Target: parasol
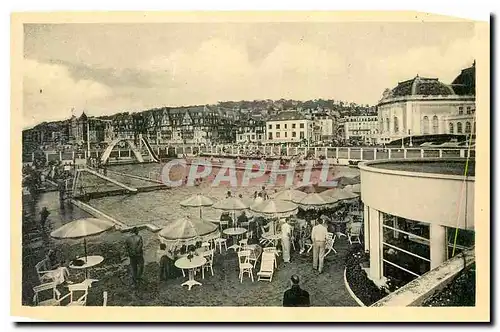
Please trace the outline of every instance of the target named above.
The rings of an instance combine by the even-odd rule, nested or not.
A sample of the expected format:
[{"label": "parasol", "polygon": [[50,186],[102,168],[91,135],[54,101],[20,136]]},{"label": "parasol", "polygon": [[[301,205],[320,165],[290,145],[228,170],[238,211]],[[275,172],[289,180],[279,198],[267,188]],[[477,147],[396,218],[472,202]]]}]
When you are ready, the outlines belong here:
[{"label": "parasol", "polygon": [[325,185],[321,183],[314,183],[316,184],[311,184],[297,188],[297,190],[307,194],[314,193],[319,193],[331,188],[331,186]]},{"label": "parasol", "polygon": [[113,222],[106,220],[94,218],[84,218],[67,223],[59,228],[50,233],[51,237],[58,239],[79,239],[84,238],[85,261],[87,256],[86,237],[100,234],[110,229],[115,225]]},{"label": "parasol", "polygon": [[270,200],[266,200],[259,204],[251,207],[251,211],[266,217],[287,217],[293,215],[297,212],[297,206],[294,202],[272,199]]},{"label": "parasol", "polygon": [[346,190],[351,192],[360,194],[361,192],[361,184],[359,183],[357,184],[349,185],[344,188]]},{"label": "parasol", "polygon": [[228,197],[214,204],[212,208],[225,211],[232,211],[233,213],[233,224],[236,228],[236,221],[237,223],[236,215],[236,211],[240,211],[248,209],[248,204],[244,202],[240,199],[235,197]]},{"label": "parasol", "polygon": [[359,195],[350,191],[343,189],[338,188],[334,189],[330,189],[323,192],[320,195],[324,197],[331,197],[337,199],[338,201],[354,199],[358,197],[359,197]]},{"label": "parasol", "polygon": [[[277,218],[288,217],[297,213],[297,206],[294,202],[272,199],[270,200],[266,200],[259,204],[251,207],[250,209],[257,214],[264,217],[271,218]],[[273,223],[272,231],[275,233],[275,228]]]},{"label": "parasol", "polygon": [[299,204],[301,208],[305,210],[314,209],[319,209],[331,207],[339,201],[335,198],[327,196],[323,196],[317,193],[310,193],[312,194],[307,194],[307,196],[300,200],[295,201],[295,203]]},{"label": "parasol", "polygon": [[360,179],[355,177],[352,177],[342,176],[337,178],[336,178],[332,181],[336,181],[338,184],[338,185],[343,187],[349,185],[357,184],[360,183]]},{"label": "parasol", "polygon": [[183,217],[169,224],[160,230],[159,234],[160,240],[165,243],[176,243],[190,244],[199,241],[208,241],[219,236],[218,226],[210,222],[199,219],[192,219],[189,217]]},{"label": "parasol", "polygon": [[293,189],[290,188],[279,192],[273,195],[273,198],[279,200],[290,201],[294,201],[292,200],[297,199],[299,200],[305,197],[307,194],[301,191]]},{"label": "parasol", "polygon": [[202,207],[208,207],[213,205],[214,204],[212,200],[211,199],[200,194],[197,194],[181,202],[180,203],[181,206],[186,207],[199,207],[200,216],[200,220],[202,217]]}]

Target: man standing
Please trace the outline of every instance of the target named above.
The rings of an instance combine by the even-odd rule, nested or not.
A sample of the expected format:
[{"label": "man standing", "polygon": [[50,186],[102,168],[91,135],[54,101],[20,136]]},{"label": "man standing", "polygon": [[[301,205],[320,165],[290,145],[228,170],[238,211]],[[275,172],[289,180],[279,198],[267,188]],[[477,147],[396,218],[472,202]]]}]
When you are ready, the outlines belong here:
[{"label": "man standing", "polygon": [[300,288],[299,283],[299,277],[296,275],[292,275],[291,280],[291,288],[285,291],[283,298],[283,307],[310,307],[310,297],[308,292]]},{"label": "man standing", "polygon": [[137,285],[138,279],[139,281],[142,277],[143,270],[144,266],[143,247],[143,241],[142,237],[138,234],[138,230],[136,226],[132,230],[132,235],[126,239],[126,247],[128,255],[130,260],[130,264],[132,275],[134,285]]},{"label": "man standing", "polygon": [[323,263],[327,234],[328,233],[327,229],[323,224],[324,220],[320,218],[317,225],[312,228],[311,234],[311,238],[313,245],[313,269],[318,269],[319,273],[321,273],[323,268]]},{"label": "man standing", "polygon": [[290,251],[291,239],[290,241],[292,229],[290,225],[288,224],[288,220],[284,218],[284,222],[281,227],[281,233],[282,247],[283,259],[285,263],[289,263],[290,261]]}]

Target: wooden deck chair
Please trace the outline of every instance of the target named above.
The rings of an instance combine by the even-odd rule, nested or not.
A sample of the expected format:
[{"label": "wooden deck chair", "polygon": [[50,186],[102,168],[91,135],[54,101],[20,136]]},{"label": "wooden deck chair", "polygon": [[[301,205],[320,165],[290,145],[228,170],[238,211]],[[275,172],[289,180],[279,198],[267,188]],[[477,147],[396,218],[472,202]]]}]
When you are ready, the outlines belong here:
[{"label": "wooden deck chair", "polygon": [[347,235],[348,235],[348,240],[351,245],[354,243],[362,244],[361,243],[360,237],[361,235],[362,223],[358,222],[354,222],[356,223],[352,223]]},{"label": "wooden deck chair", "polygon": [[[33,300],[34,306],[60,306],[60,299],[61,293],[57,289],[57,284],[54,282],[49,282],[33,287],[34,295]],[[49,293],[51,297],[48,297]]]},{"label": "wooden deck chair", "polygon": [[262,254],[260,271],[257,273],[258,279],[258,281],[262,280],[271,282],[273,277],[276,258],[275,259],[275,254],[271,252],[263,252]]},{"label": "wooden deck chair", "polygon": [[[65,295],[59,299],[59,303],[66,299],[69,299],[67,306],[86,306],[88,294],[88,291],[91,286],[92,282],[98,281],[94,279],[85,279],[82,283],[76,284],[68,285],[69,293]],[[79,292],[82,295],[78,295]]]},{"label": "wooden deck chair", "polygon": [[327,233],[326,246],[326,250],[324,256],[323,254],[323,258],[325,257],[332,251],[336,253],[337,253],[336,249],[334,248],[335,238],[336,240],[336,235],[332,233]]},{"label": "wooden deck chair", "polygon": [[263,252],[268,253],[272,253],[274,256],[274,262],[276,268],[277,266],[277,261],[276,257],[279,256],[279,252],[277,248],[275,247],[268,247],[263,249]]}]

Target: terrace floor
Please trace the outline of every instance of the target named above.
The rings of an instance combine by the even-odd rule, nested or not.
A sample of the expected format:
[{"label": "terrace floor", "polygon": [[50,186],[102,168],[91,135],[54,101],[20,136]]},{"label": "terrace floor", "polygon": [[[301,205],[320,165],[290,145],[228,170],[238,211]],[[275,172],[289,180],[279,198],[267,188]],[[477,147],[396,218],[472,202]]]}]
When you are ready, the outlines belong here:
[{"label": "terrace floor", "polygon": [[[302,281],[302,287],[310,293],[312,306],[357,306],[356,302],[351,298],[344,286],[343,275],[348,244],[344,237],[336,243],[337,254],[331,253],[325,260],[325,268],[321,275],[312,269],[311,254],[301,256],[296,252],[292,253],[292,263],[285,264],[280,260],[272,282],[256,281],[252,283],[246,276],[241,284],[238,278],[237,254],[231,250],[215,255],[214,276],[207,274],[204,281],[198,275],[197,280],[202,282],[203,286],[196,286],[190,291],[180,285],[188,278],[180,277],[160,283],[158,276],[158,265],[155,261],[155,252],[159,242],[155,235],[148,231],[141,231],[145,244],[145,267],[143,283],[135,290],[131,285],[123,245],[125,235],[117,231],[113,231],[88,239],[87,253],[100,255],[105,258],[103,263],[90,271],[91,277],[100,280],[91,287],[87,304],[97,306],[102,305],[102,292],[108,291],[108,306],[281,306],[283,293],[289,286],[289,281],[292,274],[298,274]],[[38,284],[34,265],[43,258],[49,248],[57,248],[59,260],[67,262],[83,252],[82,242],[74,240],[54,240],[47,235],[54,229],[71,220],[89,215],[75,207],[60,210],[57,193],[42,194],[39,202],[34,208],[35,214],[28,214],[23,222],[23,292],[22,303],[30,306],[32,297],[32,287]],[[38,220],[38,213],[42,206],[48,206],[51,213],[45,231],[41,231],[33,216]],[[84,276],[70,269],[71,274],[70,279],[78,281]],[[261,267],[259,262],[254,273]],[[60,288],[64,295],[67,290]]]}]

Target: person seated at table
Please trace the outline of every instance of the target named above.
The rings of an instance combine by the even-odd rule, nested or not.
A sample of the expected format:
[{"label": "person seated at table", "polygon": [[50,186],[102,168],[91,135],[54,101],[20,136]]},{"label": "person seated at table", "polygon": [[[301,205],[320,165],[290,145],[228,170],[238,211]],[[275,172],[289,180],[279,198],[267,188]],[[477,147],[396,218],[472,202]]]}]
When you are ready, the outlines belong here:
[{"label": "person seated at table", "polygon": [[47,266],[48,270],[54,270],[62,266],[61,262],[62,261],[58,260],[57,253],[54,249],[50,249],[46,256],[47,262]]},{"label": "person seated at table", "polygon": [[[244,211],[238,216],[237,221],[238,219],[238,223],[241,227],[242,226],[246,225],[247,222],[248,224],[248,217],[246,215],[245,211]],[[243,224],[244,222],[245,224]]]},{"label": "person seated at table", "polygon": [[232,219],[229,213],[230,212],[223,212],[220,217],[220,221],[227,221],[229,227],[230,226],[232,226],[229,224],[232,224]]},{"label": "person seated at table", "polygon": [[205,252],[205,248],[203,246],[202,248],[202,243],[201,241],[197,241],[195,245],[195,251],[196,255],[200,256]]},{"label": "person seated at table", "polygon": [[157,254],[159,257],[159,277],[160,281],[165,281],[170,278],[171,272],[170,274],[172,264],[173,264],[174,259],[172,251],[167,250],[167,248],[166,244],[162,243],[160,243],[160,247],[158,251],[157,250]]},{"label": "person seated at table", "polygon": [[187,248],[187,252],[188,256],[192,255],[193,256],[197,254],[196,251],[196,246],[191,244]]},{"label": "person seated at table", "polygon": [[182,245],[179,249],[178,253],[179,257],[182,257],[186,255],[187,253],[187,247],[186,245]]}]

